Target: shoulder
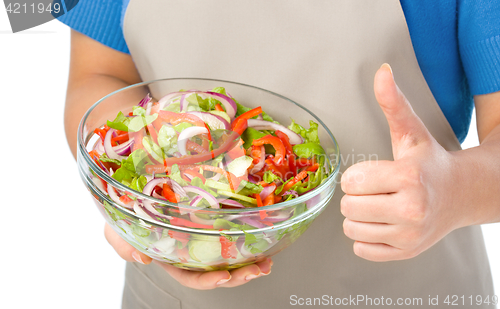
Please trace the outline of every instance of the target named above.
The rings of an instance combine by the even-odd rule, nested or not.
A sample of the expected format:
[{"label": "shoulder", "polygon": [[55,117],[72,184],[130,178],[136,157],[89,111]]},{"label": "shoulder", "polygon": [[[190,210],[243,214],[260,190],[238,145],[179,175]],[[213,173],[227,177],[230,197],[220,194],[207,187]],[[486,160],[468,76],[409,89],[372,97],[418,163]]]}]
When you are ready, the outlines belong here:
[{"label": "shoulder", "polygon": [[57,18],[61,22],[67,25],[71,28],[105,45],[114,49],[126,53],[130,53],[124,39],[121,25],[122,15],[124,11],[124,6],[130,1],[124,0],[102,0],[98,1],[92,0],[80,0],[74,8],[65,14]]}]

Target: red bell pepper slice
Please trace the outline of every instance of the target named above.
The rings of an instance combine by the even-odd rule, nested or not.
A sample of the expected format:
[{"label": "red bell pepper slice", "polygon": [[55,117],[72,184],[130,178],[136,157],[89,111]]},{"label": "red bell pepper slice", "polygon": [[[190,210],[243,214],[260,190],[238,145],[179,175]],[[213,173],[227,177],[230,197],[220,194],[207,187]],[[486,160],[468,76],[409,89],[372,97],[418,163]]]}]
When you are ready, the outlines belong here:
[{"label": "red bell pepper slice", "polygon": [[120,196],[119,200],[124,203],[127,204],[133,200],[131,199],[127,195],[124,195]]},{"label": "red bell pepper slice", "polygon": [[293,153],[288,155],[288,165],[289,171],[291,171],[294,177],[295,176],[297,175],[297,168],[295,164],[295,155]]},{"label": "red bell pepper slice", "polygon": [[195,228],[209,229],[213,229],[213,227],[212,225],[208,225],[196,223],[185,219],[176,217],[172,217],[170,220],[170,222],[172,225],[188,227]]},{"label": "red bell pepper slice", "polygon": [[275,174],[284,180],[286,180],[292,176],[288,169],[286,165],[281,166],[277,166],[274,161],[273,161],[269,158],[267,159],[265,159],[265,161],[267,165],[267,169],[272,171]]},{"label": "red bell pepper slice", "polygon": [[[263,206],[267,206],[272,205],[275,203],[275,195],[273,190],[263,201]],[[274,183],[275,188],[276,190],[276,186]]]},{"label": "red bell pepper slice", "polygon": [[275,154],[274,161],[277,166],[279,166],[283,165],[285,157],[285,154],[286,150],[284,145],[280,138],[271,135],[267,135],[259,139],[253,140],[252,145],[259,146],[261,146],[265,144],[270,144],[275,150]]},{"label": "red bell pepper slice", "polygon": [[221,105],[217,103],[215,106],[215,110],[219,111],[223,111],[224,112],[225,111]]},{"label": "red bell pepper slice", "polygon": [[[259,207],[263,207],[264,205],[261,198],[259,194],[254,194],[254,198],[255,198],[257,202],[257,206]],[[268,215],[266,211],[264,210],[260,210],[259,212],[261,220],[262,220],[269,216]]]},{"label": "red bell pepper slice", "polygon": [[276,136],[280,139],[285,147],[287,155],[289,155],[293,154],[293,150],[291,144],[290,144],[288,136],[284,133],[278,130],[276,131],[275,132]]},{"label": "red bell pepper slice", "polygon": [[129,136],[128,132],[121,134],[111,138],[111,140],[112,142],[121,143],[127,142],[129,140]]},{"label": "red bell pepper slice", "polygon": [[237,145],[226,154],[232,159],[235,159],[241,157],[245,155],[245,151],[243,147],[243,141],[244,140],[240,139]]},{"label": "red bell pepper slice", "polygon": [[236,121],[240,119],[245,119],[247,120],[257,116],[263,112],[261,107],[259,106],[244,113],[237,117],[235,120]]},{"label": "red bell pepper slice", "polygon": [[189,242],[189,237],[191,236],[187,233],[171,230],[170,231],[169,229],[168,234],[170,237],[175,239],[182,243],[183,247]]},{"label": "red bell pepper slice", "polygon": [[300,159],[295,160],[295,165],[299,168],[300,168],[313,165],[316,163],[313,157],[313,159],[302,158],[298,158]]},{"label": "red bell pepper slice", "polygon": [[173,203],[178,203],[179,199],[177,194],[173,191],[167,183],[164,183],[163,186],[162,195],[169,201]]},{"label": "red bell pepper slice", "polygon": [[102,143],[104,143],[105,136],[108,130],[110,129],[109,126],[105,125],[101,128],[96,128],[94,131],[94,133],[99,135],[100,138]]},{"label": "red bell pepper slice", "polygon": [[319,167],[319,165],[320,164],[316,163],[315,164],[307,168],[306,171],[312,172],[316,172]]},{"label": "red bell pepper slice", "polygon": [[308,170],[304,170],[299,173],[291,180],[285,184],[280,194],[280,195],[287,191],[294,185],[303,179],[304,179],[308,176],[307,171]]},{"label": "red bell pepper slice", "polygon": [[224,236],[222,234],[219,239],[221,246],[221,254],[222,258],[227,259],[236,259],[237,257],[236,241],[231,241]]},{"label": "red bell pepper slice", "polygon": [[248,122],[247,119],[241,118],[236,118],[232,123],[232,130],[240,135],[246,130],[248,126]]},{"label": "red bell pepper slice", "polygon": [[242,114],[235,119],[232,123],[232,130],[237,133],[241,135],[246,129],[248,125],[247,120],[252,118],[253,117],[257,116],[262,113],[262,109],[260,106],[258,107],[250,110]]}]

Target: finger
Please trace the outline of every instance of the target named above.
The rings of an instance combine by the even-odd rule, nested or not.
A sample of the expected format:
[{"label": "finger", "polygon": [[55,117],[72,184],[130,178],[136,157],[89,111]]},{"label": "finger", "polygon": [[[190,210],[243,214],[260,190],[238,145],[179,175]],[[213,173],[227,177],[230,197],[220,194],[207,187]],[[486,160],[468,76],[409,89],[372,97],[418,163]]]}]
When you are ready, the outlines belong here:
[{"label": "finger", "polygon": [[231,271],[231,280],[219,286],[223,287],[233,287],[237,286],[242,285],[254,279],[258,278],[262,276],[268,275],[271,273],[272,261],[270,258],[255,264],[250,265],[237,269]]},{"label": "finger", "polygon": [[367,260],[378,262],[390,261],[407,259],[413,257],[413,255],[411,255],[406,251],[391,246],[386,244],[375,243],[367,243],[356,241],[353,246],[353,250],[356,255]]},{"label": "finger", "polygon": [[344,234],[351,239],[367,243],[381,243],[389,245],[393,245],[394,240],[394,236],[397,235],[396,231],[397,227],[398,226],[394,225],[379,223],[370,223],[354,221],[346,218],[343,224]]},{"label": "finger", "polygon": [[169,275],[177,281],[184,286],[200,290],[206,290],[213,289],[231,280],[231,275],[228,270],[220,271],[214,271],[206,272],[192,271],[186,270],[164,263],[157,261],[153,262],[158,265],[164,269]]},{"label": "finger", "polygon": [[113,248],[120,257],[125,260],[129,262],[138,262],[143,264],[147,264],[151,263],[152,259],[144,254],[140,252],[124,240],[106,223],[104,230],[105,237],[108,242]]},{"label": "finger", "polygon": [[341,207],[341,213],[347,218],[353,221],[377,223],[382,223],[393,224],[400,223],[399,212],[395,209],[395,205],[398,205],[396,194],[359,195],[349,195],[347,194],[342,197],[340,205]]},{"label": "finger", "polygon": [[396,84],[393,77],[392,70],[388,64],[383,64],[376,74],[374,82],[374,90],[376,98],[388,121],[390,129],[393,146],[393,153],[396,160],[403,154],[406,149],[410,148],[430,139],[430,134],[423,123],[414,112],[410,104],[405,97]]},{"label": "finger", "polygon": [[381,161],[366,161],[355,164],[348,168],[343,174],[341,178],[341,187],[344,193],[352,195],[362,195],[388,193],[397,192],[401,187],[401,182],[393,175],[398,175],[398,164],[392,161]]}]

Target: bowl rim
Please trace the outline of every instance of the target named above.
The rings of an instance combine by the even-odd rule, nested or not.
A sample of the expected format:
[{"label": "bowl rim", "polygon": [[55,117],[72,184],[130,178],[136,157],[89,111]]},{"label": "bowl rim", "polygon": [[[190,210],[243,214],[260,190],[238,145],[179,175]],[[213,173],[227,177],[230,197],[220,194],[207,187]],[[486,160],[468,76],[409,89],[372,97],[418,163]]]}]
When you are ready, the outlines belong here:
[{"label": "bowl rim", "polygon": [[[133,190],[119,182],[106,173],[93,161],[88,153],[83,136],[84,125],[91,112],[101,103],[110,97],[120,92],[148,85],[157,82],[176,80],[190,80],[211,81],[237,85],[247,87],[266,92],[285,100],[297,106],[305,111],[315,119],[324,129],[334,143],[335,148],[334,150],[335,162],[327,156],[325,157],[330,160],[332,172],[328,176],[319,186],[294,199],[267,206],[258,207],[258,211],[263,210],[270,210],[283,209],[293,205],[299,204],[308,200],[315,196],[314,192],[320,192],[333,181],[335,181],[337,175],[340,169],[340,151],[338,143],[335,137],[323,121],[308,109],[302,105],[284,96],[269,90],[255,86],[237,82],[218,79],[189,77],[183,77],[179,78],[164,78],[146,81],[127,86],[112,92],[103,97],[93,104],[86,112],[79,123],[77,135],[78,158],[82,158],[95,174],[114,187],[124,191],[133,191],[134,195],[142,199],[147,199],[153,202],[165,205],[165,207],[178,207],[178,205],[165,200],[146,195],[141,192]],[[249,208],[233,209],[220,209],[202,208],[206,211],[215,213],[235,214],[254,210]],[[200,208],[182,204],[182,208],[189,210],[200,210]],[[114,203],[117,208],[125,210],[125,207]],[[134,214],[137,219],[145,220],[139,217]],[[151,220],[147,222],[152,224]],[[306,213],[312,209],[311,207]]]}]

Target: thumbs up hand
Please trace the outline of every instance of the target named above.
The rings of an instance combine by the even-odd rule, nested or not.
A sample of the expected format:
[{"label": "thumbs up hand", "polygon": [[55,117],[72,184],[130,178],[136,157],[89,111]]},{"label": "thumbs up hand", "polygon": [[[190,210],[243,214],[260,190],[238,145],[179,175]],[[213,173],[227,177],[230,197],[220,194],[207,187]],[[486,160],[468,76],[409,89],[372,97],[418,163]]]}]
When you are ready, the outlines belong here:
[{"label": "thumbs up hand", "polygon": [[453,156],[438,144],[412,109],[410,104],[396,85],[389,65],[385,64],[375,74],[374,89],[376,97],[389,123],[394,161],[368,161],[356,164],[347,169],[341,179],[342,190],[346,193],[341,202],[341,212],[346,218],[343,225],[346,236],[355,240],[353,248],[355,254],[368,260],[377,261],[399,260],[411,258],[421,253],[433,245],[454,229],[464,226],[464,208],[456,207],[459,194],[454,196],[454,181],[459,177]]}]

